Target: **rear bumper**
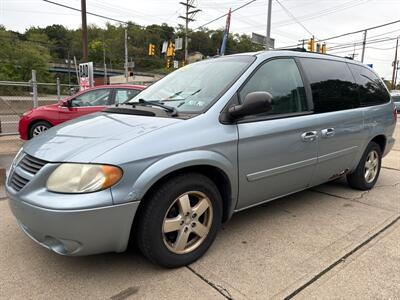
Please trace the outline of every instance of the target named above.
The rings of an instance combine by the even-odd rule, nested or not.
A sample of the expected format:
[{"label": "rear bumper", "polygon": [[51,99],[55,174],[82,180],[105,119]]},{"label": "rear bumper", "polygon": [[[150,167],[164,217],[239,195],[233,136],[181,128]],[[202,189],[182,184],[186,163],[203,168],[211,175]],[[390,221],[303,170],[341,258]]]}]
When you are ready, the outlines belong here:
[{"label": "rear bumper", "polygon": [[137,209],[139,202],[133,202],[117,205],[96,208],[73,210],[54,210],[39,207],[10,197],[9,201],[9,205],[20,226],[28,236],[41,245],[53,251],[62,255],[77,256],[108,252],[123,252],[127,247],[133,219]]}]

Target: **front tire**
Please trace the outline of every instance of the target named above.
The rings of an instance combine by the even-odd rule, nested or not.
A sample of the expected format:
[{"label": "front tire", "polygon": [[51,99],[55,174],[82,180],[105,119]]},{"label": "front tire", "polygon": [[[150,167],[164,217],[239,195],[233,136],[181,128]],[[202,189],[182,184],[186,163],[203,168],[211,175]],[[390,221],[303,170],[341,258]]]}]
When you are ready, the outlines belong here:
[{"label": "front tire", "polygon": [[29,134],[29,139],[33,139],[32,138],[41,134],[53,126],[51,124],[45,121],[40,121],[35,123],[30,127]]},{"label": "front tire", "polygon": [[380,146],[374,142],[370,142],[367,147],[356,169],[353,173],[347,175],[347,180],[349,185],[353,188],[361,190],[368,190],[373,188],[379,176],[381,167],[382,153]]},{"label": "front tire", "polygon": [[152,262],[168,268],[179,267],[192,263],[203,255],[211,245],[215,238],[222,220],[222,202],[220,194],[214,183],[207,177],[198,173],[184,173],[176,176],[162,183],[148,196],[140,213],[137,231],[137,243],[142,253]]}]

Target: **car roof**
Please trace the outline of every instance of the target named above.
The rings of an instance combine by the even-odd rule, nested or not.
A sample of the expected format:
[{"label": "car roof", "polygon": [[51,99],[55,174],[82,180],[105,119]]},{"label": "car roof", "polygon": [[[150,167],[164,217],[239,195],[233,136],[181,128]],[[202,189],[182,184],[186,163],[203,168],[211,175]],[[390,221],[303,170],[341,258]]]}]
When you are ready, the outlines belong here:
[{"label": "car roof", "polygon": [[124,88],[131,89],[142,90],[146,88],[146,86],[145,85],[141,85],[123,84],[116,84],[112,85],[98,85],[85,90],[86,91],[94,89],[107,88]]}]

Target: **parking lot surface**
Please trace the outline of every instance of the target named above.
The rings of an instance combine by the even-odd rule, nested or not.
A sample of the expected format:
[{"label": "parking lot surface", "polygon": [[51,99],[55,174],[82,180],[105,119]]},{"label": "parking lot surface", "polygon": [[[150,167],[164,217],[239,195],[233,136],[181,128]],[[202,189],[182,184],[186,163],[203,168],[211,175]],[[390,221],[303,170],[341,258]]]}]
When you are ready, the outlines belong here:
[{"label": "parking lot surface", "polygon": [[52,298],[75,299],[127,299],[144,298],[159,299],[192,297],[199,299],[400,299],[400,130],[397,124],[396,137],[398,141],[393,150],[384,160],[380,177],[375,188],[370,191],[364,192],[350,189],[344,180],[337,180],[266,204],[234,215],[231,221],[223,225],[215,242],[203,258],[191,265],[180,269],[168,270],[154,266],[137,253],[108,254],[85,257],[62,257],[37,245],[22,233],[8,207],[7,201],[0,201],[0,299],[48,299]]}]

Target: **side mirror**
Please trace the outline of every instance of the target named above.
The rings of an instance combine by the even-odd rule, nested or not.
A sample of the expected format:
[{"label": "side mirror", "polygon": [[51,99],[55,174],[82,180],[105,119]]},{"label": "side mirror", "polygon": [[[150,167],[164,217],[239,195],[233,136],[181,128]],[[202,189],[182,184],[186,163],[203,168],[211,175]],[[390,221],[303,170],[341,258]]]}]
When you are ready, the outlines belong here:
[{"label": "side mirror", "polygon": [[64,107],[72,107],[72,98],[71,100],[63,101],[62,100],[61,106]]},{"label": "side mirror", "polygon": [[248,94],[245,98],[243,104],[230,107],[228,111],[232,119],[238,119],[249,115],[253,115],[261,113],[270,111],[272,108],[272,96],[270,93],[261,91],[259,92],[253,92]]}]

